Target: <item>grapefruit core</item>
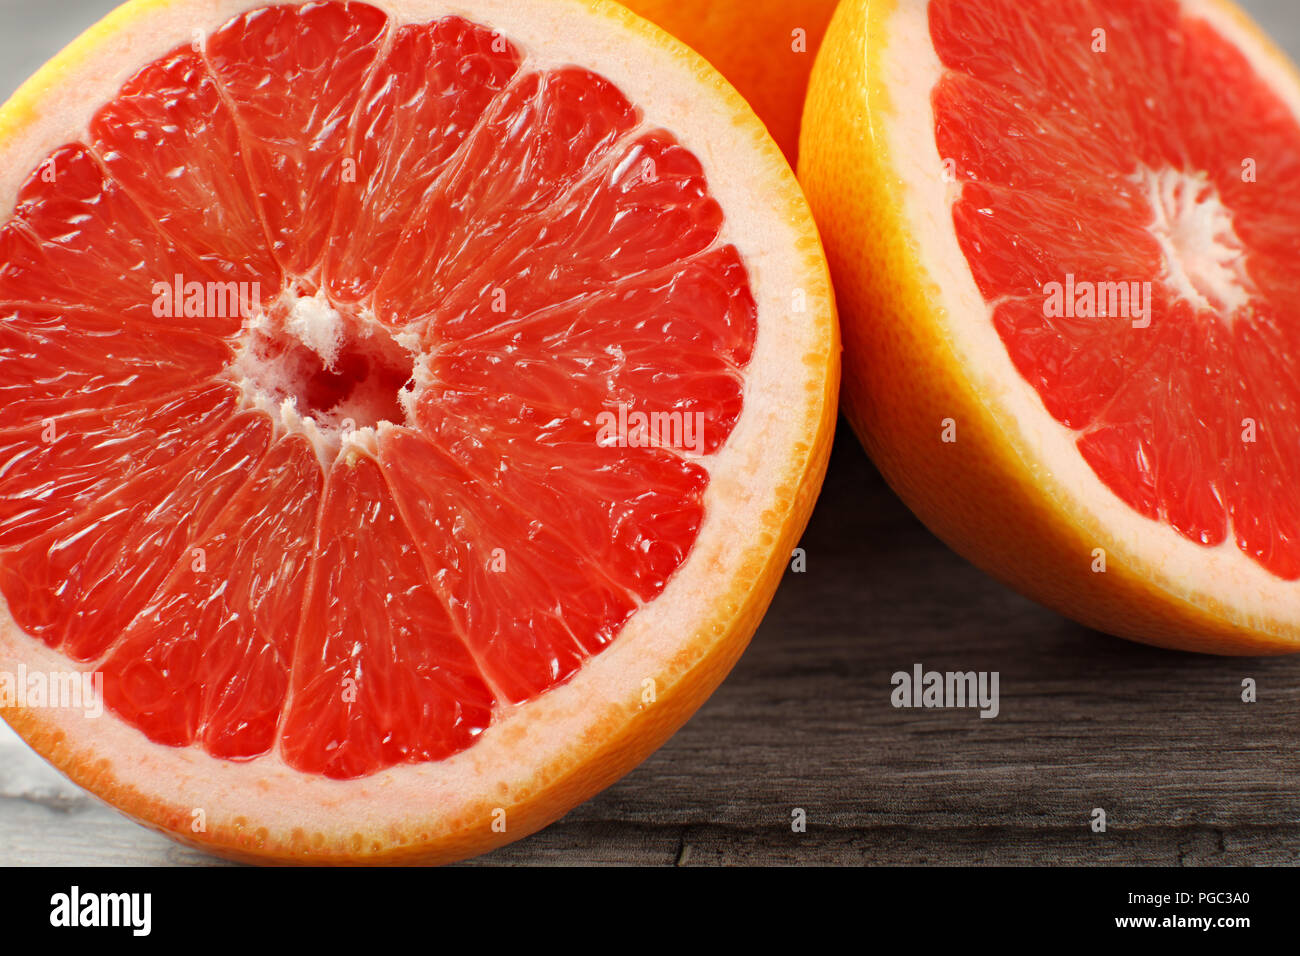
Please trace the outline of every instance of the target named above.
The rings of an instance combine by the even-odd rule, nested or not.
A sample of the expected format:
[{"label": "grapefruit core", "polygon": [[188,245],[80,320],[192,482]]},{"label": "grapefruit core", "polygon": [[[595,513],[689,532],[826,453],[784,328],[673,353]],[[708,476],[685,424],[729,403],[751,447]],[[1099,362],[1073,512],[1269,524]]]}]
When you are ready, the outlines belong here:
[{"label": "grapefruit core", "polygon": [[737,94],[691,51],[612,2],[515,0],[271,3],[237,0],[137,0],[118,9],[47,65],[0,110],[0,196],[11,216],[0,235],[0,673],[99,675],[106,712],[98,720],[61,700],[10,699],[0,712],[36,750],[79,783],[150,826],[212,851],[249,859],[347,862],[450,861],[533,832],[621,775],[670,735],[719,683],[753,632],[808,516],[826,464],[835,411],[839,351],[825,261],[801,193],[775,145]]},{"label": "grapefruit core", "polygon": [[1030,0],[846,0],[838,9],[814,70],[802,133],[800,175],[824,234],[844,318],[846,413],[889,482],[927,524],[961,553],[1024,592],[1092,627],[1158,645],[1223,653],[1282,653],[1300,650],[1300,338],[1295,296],[1300,280],[1300,84],[1292,67],[1233,5],[1215,0],[1080,0],[1064,3]]}]

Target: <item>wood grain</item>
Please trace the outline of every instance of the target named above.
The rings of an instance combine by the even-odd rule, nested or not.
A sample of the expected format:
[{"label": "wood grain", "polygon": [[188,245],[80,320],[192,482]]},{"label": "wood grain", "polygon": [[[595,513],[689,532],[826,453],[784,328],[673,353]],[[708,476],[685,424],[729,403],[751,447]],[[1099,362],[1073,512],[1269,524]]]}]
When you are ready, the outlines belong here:
[{"label": "wood grain", "polygon": [[[724,685],[684,729],[631,775],[547,830],[473,862],[477,864],[851,864],[1114,863],[1187,864],[1300,863],[1300,758],[1294,744],[1300,713],[1300,658],[1253,660],[1207,658],[1146,648],[1086,630],[1012,593],[956,556],[919,525],[879,479],[851,435],[841,430],[827,486],[805,539],[807,571],[788,574],[749,651]],[[187,864],[217,862],[147,832],[65,783],[6,732],[0,739],[0,864],[65,863]],[[894,709],[890,676],[918,662],[928,669],[1000,672],[1001,714],[989,721],[972,710]],[[1107,812],[1108,832],[1092,833],[1089,814],[1098,806]],[[1241,680],[1258,681],[1258,703],[1241,702]],[[791,832],[791,811],[806,810],[807,833]]]}]

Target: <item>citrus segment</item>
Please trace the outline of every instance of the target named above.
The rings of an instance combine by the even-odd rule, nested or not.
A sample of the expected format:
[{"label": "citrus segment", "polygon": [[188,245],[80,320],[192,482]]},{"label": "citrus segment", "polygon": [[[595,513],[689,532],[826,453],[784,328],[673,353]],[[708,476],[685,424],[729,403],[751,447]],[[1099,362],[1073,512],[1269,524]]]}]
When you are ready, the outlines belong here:
[{"label": "citrus segment", "polygon": [[[544,74],[529,73],[505,89],[466,142],[454,169],[433,185],[396,248],[375,294],[377,313],[393,325],[439,314],[454,318],[465,299],[499,313],[502,299],[493,282],[520,273],[510,271],[511,260],[531,253],[530,245],[555,217],[552,209],[610,156],[637,121],[636,109],[608,81],[585,70],[570,68]],[[545,283],[550,277],[541,270],[520,276],[526,281]]]},{"label": "citrus segment", "polygon": [[240,488],[265,451],[271,428],[263,416],[237,415],[183,455],[120,486],[83,513],[13,550],[0,568],[0,585],[16,621],[26,632],[65,652],[73,661],[96,661],[106,652],[183,557],[198,530],[205,528]]},{"label": "citrus segment", "polygon": [[290,276],[314,278],[327,240],[352,121],[387,35],[387,18],[377,8],[361,3],[324,2],[262,7],[241,15],[202,41],[208,66],[235,114],[240,127],[250,179],[266,223],[275,256]]},{"label": "citrus segment", "polygon": [[414,542],[374,460],[360,457],[355,463],[340,463],[331,470],[317,526],[316,552],[307,602],[304,606],[282,734],[286,761],[301,769],[344,778],[367,774],[395,763],[439,760],[468,746],[490,721],[494,700],[429,579]]},{"label": "citrus segment", "polygon": [[0,548],[8,548],[29,540],[87,510],[110,491],[132,477],[172,461],[234,413],[238,393],[231,385],[214,383],[199,389],[188,388],[172,395],[109,407],[103,411],[78,412],[0,432],[0,459],[6,463],[0,475]]},{"label": "citrus segment", "polygon": [[[166,235],[168,241],[226,278],[260,282],[264,296],[271,298],[280,287],[280,269],[271,255],[257,200],[248,181],[239,122],[200,54],[187,49],[145,68],[125,85],[117,97],[96,115],[89,129],[93,148],[108,173]],[[227,157],[228,162],[214,163],[204,159],[215,154]]]},{"label": "citrus segment", "polygon": [[405,25],[396,31],[381,64],[375,69],[352,126],[350,153],[356,154],[354,164],[339,185],[325,273],[331,298],[352,302],[372,291],[423,197],[519,68],[520,53],[502,37],[457,17],[447,17],[428,24]]},{"label": "citrus segment", "polygon": [[234,356],[229,344],[217,338],[185,330],[123,321],[110,315],[91,312],[37,310],[19,306],[9,310],[0,329],[0,371],[0,393],[5,399],[0,430],[88,408],[100,408],[129,403],[191,387],[195,381],[218,374]]},{"label": "citrus segment", "polygon": [[[519,320],[500,322],[467,339],[448,343],[429,358],[428,373],[439,388],[438,404],[466,415],[486,415],[507,395],[554,418],[578,418],[593,430],[592,440],[599,438],[601,414],[615,408],[645,416],[673,416],[663,420],[691,431],[683,445],[700,454],[716,453],[738,418],[743,404],[743,369],[752,354],[756,310],[735,248],[722,247],[640,276],[634,281],[597,286]],[[666,343],[677,357],[670,367],[661,359]],[[607,320],[613,312],[623,319],[617,327]],[[446,324],[459,331],[468,321]]]},{"label": "citrus segment", "polygon": [[604,161],[607,165],[572,185],[555,205],[537,215],[466,277],[441,285],[442,314],[434,329],[446,337],[461,337],[565,302],[579,302],[598,293],[632,292],[626,281],[637,284],[650,278],[657,269],[679,269],[683,259],[708,249],[718,237],[722,220],[717,204],[708,194],[698,161],[662,131],[652,131],[624,144]]},{"label": "citrus segment", "polygon": [[103,664],[106,704],[154,741],[179,748],[199,743],[213,756],[248,760],[272,749],[280,723],[316,539],[315,532],[323,478],[315,453],[304,439],[289,438],[272,447],[238,495],[184,554],[145,608],[132,621]]},{"label": "citrus segment", "polygon": [[[510,499],[493,486],[493,472],[476,470],[461,457],[453,460],[429,443],[405,432],[387,434],[384,445],[386,474],[400,507],[412,525],[437,530],[419,545],[452,614],[455,626],[488,682],[504,702],[520,702],[570,676],[607,643],[636,607],[634,599],[624,588],[611,584],[598,562],[574,546],[570,534],[574,505],[566,496],[559,502],[562,510],[541,518],[541,507],[562,497]],[[490,490],[467,496],[463,488],[472,482],[484,482]],[[531,542],[525,551],[513,546],[518,540]],[[561,520],[563,535],[551,524]]]},{"label": "citrus segment", "polygon": [[[82,144],[67,144],[47,156],[19,192],[13,216],[0,232],[0,303],[24,304],[40,308],[63,307],[94,310],[109,315],[150,322],[164,312],[169,327],[219,335],[232,333],[240,327],[237,313],[200,315],[192,308],[174,308],[178,295],[160,298],[156,287],[182,275],[187,282],[207,283],[226,279],[219,270],[179,248],[106,169],[103,161]],[[136,162],[153,163],[149,149],[143,149],[145,159]]]}]

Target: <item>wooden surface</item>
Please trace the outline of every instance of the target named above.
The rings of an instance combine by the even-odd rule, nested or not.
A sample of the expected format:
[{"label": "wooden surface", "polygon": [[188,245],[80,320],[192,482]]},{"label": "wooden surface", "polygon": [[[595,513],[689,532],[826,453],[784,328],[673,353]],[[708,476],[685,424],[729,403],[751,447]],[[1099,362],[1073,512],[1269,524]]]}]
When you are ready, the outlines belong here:
[{"label": "wooden surface", "polygon": [[[475,863],[994,863],[1125,862],[1175,864],[1300,862],[1300,659],[1249,661],[1202,658],[1144,648],[1087,631],[1013,594],[954,555],[925,531],[885,488],[850,435],[840,437],[826,492],[806,537],[807,572],[788,574],[752,646],[723,687],[682,731],[631,775],[547,830]],[[219,863],[134,825],[67,783],[0,724],[0,864],[162,864]],[[0,81],[7,92],[88,23],[115,5],[113,0],[0,0]],[[890,706],[890,675],[917,662],[938,670],[998,670],[1001,675],[1001,716],[981,721],[973,711],[897,710]],[[1300,16],[1293,0],[1256,0],[1244,4],[1292,53],[1300,55]],[[1248,706],[1239,700],[1243,677],[1259,681],[1259,702]],[[1095,806],[1108,812],[1108,833],[1094,835],[1087,824]],[[790,813],[796,806],[808,812],[808,832],[791,833]]]},{"label": "wooden surface", "polygon": [[[684,729],[632,774],[552,827],[476,862],[505,864],[556,863],[731,864],[744,863],[1005,863],[1108,862],[1176,864],[1300,862],[1300,658],[1261,660],[1216,659],[1161,651],[1121,641],[1079,627],[1005,589],[949,551],[916,522],[884,485],[850,435],[841,432],[826,489],[805,539],[807,571],[788,574],[749,650],[724,685]],[[0,863],[217,863],[146,831],[78,792],[4,731],[0,738]],[[920,661],[927,669],[1000,671],[1001,714],[990,721],[969,710],[905,710],[892,708],[890,676]],[[1259,702],[1243,704],[1239,690],[1245,676],[1258,681]],[[1097,806],[1107,811],[1108,832],[1092,833],[1088,821]],[[807,833],[791,832],[792,809],[807,811]]]}]

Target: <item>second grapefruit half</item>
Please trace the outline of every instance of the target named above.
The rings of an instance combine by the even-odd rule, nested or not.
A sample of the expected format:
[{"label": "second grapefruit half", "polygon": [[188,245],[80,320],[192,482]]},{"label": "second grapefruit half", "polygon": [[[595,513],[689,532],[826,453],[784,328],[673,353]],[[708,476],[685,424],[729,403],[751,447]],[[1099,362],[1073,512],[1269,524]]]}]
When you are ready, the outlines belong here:
[{"label": "second grapefruit half", "polygon": [[1300,254],[1300,83],[1293,68],[1234,6],[1217,0],[845,0],[837,10],[813,73],[801,144],[800,174],[824,234],[843,314],[847,413],[886,478],[923,520],[957,550],[1020,590],[1095,628],[1160,645],[1226,654],[1300,651],[1300,327],[1296,309]]}]

